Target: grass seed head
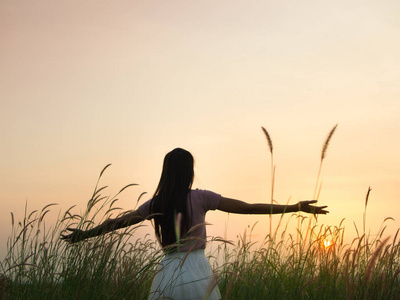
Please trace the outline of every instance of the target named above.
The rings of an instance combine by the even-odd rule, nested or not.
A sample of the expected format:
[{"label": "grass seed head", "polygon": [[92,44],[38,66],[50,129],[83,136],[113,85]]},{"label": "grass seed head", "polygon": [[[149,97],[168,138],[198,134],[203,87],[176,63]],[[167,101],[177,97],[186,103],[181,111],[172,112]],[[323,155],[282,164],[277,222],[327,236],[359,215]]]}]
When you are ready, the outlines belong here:
[{"label": "grass seed head", "polygon": [[268,132],[264,127],[261,127],[266,137],[268,144],[271,154],[273,153],[273,148],[272,141]]},{"label": "grass seed head", "polygon": [[321,160],[323,160],[325,158],[327,149],[329,145],[329,143],[338,125],[337,123],[331,130],[326,139],[323,146],[321,154]]}]

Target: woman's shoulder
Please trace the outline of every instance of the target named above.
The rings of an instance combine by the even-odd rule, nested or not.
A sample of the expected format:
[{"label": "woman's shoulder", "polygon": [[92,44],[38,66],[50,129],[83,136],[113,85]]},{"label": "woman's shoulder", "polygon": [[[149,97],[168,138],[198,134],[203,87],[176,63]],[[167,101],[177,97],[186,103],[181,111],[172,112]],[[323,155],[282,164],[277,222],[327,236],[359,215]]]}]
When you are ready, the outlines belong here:
[{"label": "woman's shoulder", "polygon": [[205,206],[203,207],[207,210],[214,210],[218,207],[220,199],[221,199],[221,195],[212,191],[203,189],[197,189],[191,190],[191,194],[192,202],[197,203],[200,205]]},{"label": "woman's shoulder", "polygon": [[193,196],[204,197],[208,197],[214,195],[218,195],[218,194],[214,192],[209,190],[196,188],[191,190],[191,195]]},{"label": "woman's shoulder", "polygon": [[199,193],[203,194],[212,193],[216,194],[216,193],[207,189],[206,189],[194,188],[196,189],[192,189],[191,192]]},{"label": "woman's shoulder", "polygon": [[138,207],[137,210],[140,213],[143,218],[147,218],[150,214],[150,208],[152,199],[149,199]]}]

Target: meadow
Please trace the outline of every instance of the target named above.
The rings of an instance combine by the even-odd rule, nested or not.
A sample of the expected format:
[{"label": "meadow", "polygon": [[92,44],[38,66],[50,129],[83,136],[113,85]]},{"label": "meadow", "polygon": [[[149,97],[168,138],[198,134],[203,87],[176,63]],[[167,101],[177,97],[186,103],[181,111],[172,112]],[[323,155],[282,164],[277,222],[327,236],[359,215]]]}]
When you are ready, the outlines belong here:
[{"label": "meadow", "polygon": [[[208,241],[214,245],[206,252],[215,273],[215,278],[224,299],[398,299],[400,292],[400,254],[399,229],[393,238],[385,237],[386,222],[391,218],[384,220],[378,235],[371,236],[365,233],[365,227],[357,231],[357,236],[349,243],[344,243],[345,229],[342,222],[336,226],[319,225],[316,217],[293,213],[287,223],[279,222],[275,229],[271,226],[262,243],[251,242],[251,229],[240,236],[237,241],[228,241],[216,236]],[[119,194],[133,185],[127,185],[114,196],[104,196],[106,186],[99,187],[99,182],[107,166],[101,172],[91,198],[83,215],[73,214],[74,206],[59,214],[57,221],[51,227],[46,227],[46,216],[55,204],[49,204],[39,211],[26,212],[23,220],[17,221],[11,213],[12,230],[7,243],[7,254],[0,264],[0,299],[146,299],[158,264],[163,255],[155,240],[150,235],[139,239],[134,235],[140,225],[130,227],[76,244],[68,244],[60,239],[60,234],[68,227],[88,228],[121,211],[117,206]],[[273,187],[274,172],[272,144],[265,129],[271,155],[271,179]],[[321,159],[320,173],[327,147],[334,131],[334,127],[324,144]],[[289,222],[295,222],[297,230],[290,233],[288,229]],[[367,211],[370,188],[365,198],[364,217]],[[317,179],[315,194],[317,200],[320,186]]]}]

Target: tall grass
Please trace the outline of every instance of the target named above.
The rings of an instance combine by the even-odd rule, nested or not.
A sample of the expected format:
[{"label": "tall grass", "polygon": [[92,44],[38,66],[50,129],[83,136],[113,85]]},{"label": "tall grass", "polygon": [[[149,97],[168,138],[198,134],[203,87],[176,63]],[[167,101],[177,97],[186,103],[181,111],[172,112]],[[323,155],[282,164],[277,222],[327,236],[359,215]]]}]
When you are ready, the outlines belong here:
[{"label": "tall grass", "polygon": [[[220,275],[220,281],[219,286],[224,299],[392,299],[397,299],[400,294],[400,255],[400,246],[397,236],[389,243],[389,236],[384,239],[378,238],[365,245],[365,236],[357,237],[349,244],[344,244],[344,228],[342,223],[338,226],[314,226],[313,231],[318,233],[314,238],[313,242],[305,246],[298,246],[292,235],[284,231],[279,242],[272,240],[269,236],[259,245],[246,240],[245,235],[240,238],[235,248],[231,251],[224,251],[222,246],[218,248],[216,255],[223,255],[224,259],[222,264],[215,263],[215,269]],[[304,231],[308,226],[303,221]],[[325,243],[329,240],[330,244]]]},{"label": "tall grass", "polygon": [[[321,172],[323,163],[326,156],[327,150],[330,142],[335,132],[338,125],[337,123],[330,131],[323,145],[320,158],[320,162],[317,177],[316,183],[313,196],[313,200],[318,200],[319,198],[320,193],[322,185],[322,182],[320,182],[321,178]],[[310,238],[311,238],[312,232],[312,218],[309,219],[309,224],[307,229],[306,238],[305,236],[306,240],[310,234]]]},{"label": "tall grass", "polygon": [[73,206],[59,216],[55,224],[50,227],[46,227],[45,220],[46,215],[53,204],[48,205],[40,211],[34,211],[30,213],[25,208],[25,214],[22,222],[15,222],[13,214],[11,219],[12,231],[7,243],[7,253],[1,264],[1,270],[3,298],[16,299],[140,299],[146,298],[154,274],[154,270],[161,256],[159,249],[155,242],[148,237],[131,241],[130,237],[134,235],[138,226],[124,229],[117,232],[75,244],[69,244],[64,241],[60,240],[60,233],[68,227],[75,227],[86,229],[107,218],[113,213],[117,213],[121,210],[113,206],[117,203],[117,196],[124,190],[132,185],[125,186],[118,194],[112,197],[100,195],[107,187],[98,187],[99,180],[108,165],[104,168],[99,177],[93,194],[83,215],[72,214]]},{"label": "tall grass", "polygon": [[[212,264],[223,299],[397,299],[400,294],[400,254],[399,229],[393,238],[385,237],[385,231],[392,218],[384,219],[378,235],[370,236],[364,230],[369,191],[365,205],[363,231],[361,235],[356,226],[357,236],[346,245],[344,219],[337,226],[317,225],[312,226],[312,239],[305,239],[308,229],[309,217],[295,214],[290,215],[286,223],[279,222],[273,233],[267,234],[264,240],[258,243],[251,240],[252,227],[244,232],[236,242],[216,238],[210,239],[212,246],[207,254]],[[101,196],[107,189],[98,185],[106,166],[101,173],[92,196],[82,217],[73,213],[74,206],[60,214],[56,222],[48,227],[45,222],[49,210],[55,208],[53,203],[38,211],[29,212],[26,207],[23,220],[19,222],[11,215],[12,230],[7,243],[8,251],[0,266],[0,299],[146,299],[162,253],[154,240],[147,236],[141,239],[134,236],[139,225],[71,245],[59,239],[60,233],[68,227],[88,228],[113,214],[119,213],[117,196],[131,185],[126,186],[115,196]],[[291,222],[298,222],[299,239],[288,229]]]},{"label": "tall grass", "polygon": [[330,142],[335,132],[338,125],[337,123],[331,130],[328,135],[323,145],[321,153],[320,161],[317,178],[316,185],[314,190],[313,199],[314,199],[318,200],[321,188],[322,184],[321,186],[320,179],[323,162],[326,156],[327,150]]},{"label": "tall grass", "polygon": [[[272,140],[267,130],[263,127],[261,127],[264,134],[266,138],[270,152],[271,164],[270,162],[271,176],[271,186],[270,203],[272,206],[274,199],[273,200],[274,195],[274,191],[275,175],[274,156],[273,155],[273,147]],[[270,214],[269,217],[269,233],[272,234],[272,214]]]}]

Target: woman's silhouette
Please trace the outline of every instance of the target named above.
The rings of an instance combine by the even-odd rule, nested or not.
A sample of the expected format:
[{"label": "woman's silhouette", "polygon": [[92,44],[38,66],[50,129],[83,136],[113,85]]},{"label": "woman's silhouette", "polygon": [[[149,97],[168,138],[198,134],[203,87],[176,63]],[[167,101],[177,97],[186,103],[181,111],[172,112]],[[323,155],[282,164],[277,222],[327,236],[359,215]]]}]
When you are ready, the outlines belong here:
[{"label": "woman's silhouette", "polygon": [[320,207],[311,205],[317,201],[302,201],[294,205],[260,204],[251,204],[238,200],[227,198],[207,190],[191,189],[194,178],[194,161],[190,152],[177,147],[165,156],[161,177],[153,198],[144,203],[136,210],[117,218],[108,220],[90,230],[66,229],[73,232],[62,236],[63,240],[73,243],[138,223],[146,219],[154,220],[155,234],[165,253],[152,284],[149,299],[165,298],[170,299],[202,299],[207,294],[209,299],[220,299],[220,293],[218,287],[213,280],[212,270],[204,253],[206,242],[205,214],[209,210],[219,210],[230,213],[245,214],[276,214],[301,211],[316,214],[326,214],[325,206]]}]

